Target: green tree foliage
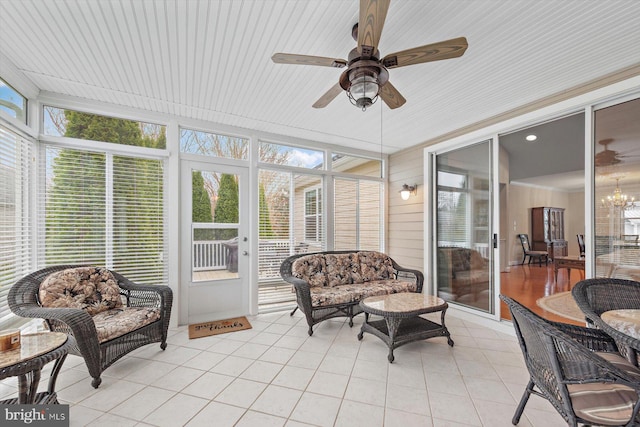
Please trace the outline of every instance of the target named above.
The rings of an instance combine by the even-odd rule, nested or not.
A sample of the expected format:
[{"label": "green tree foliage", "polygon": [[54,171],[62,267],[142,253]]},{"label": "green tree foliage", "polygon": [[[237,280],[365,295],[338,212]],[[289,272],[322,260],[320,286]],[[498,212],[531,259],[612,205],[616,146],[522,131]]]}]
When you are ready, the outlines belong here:
[{"label": "green tree foliage", "polygon": [[[226,174],[222,174],[220,178],[220,184],[218,192],[218,198],[214,213],[214,223],[238,223],[239,219],[239,196],[238,185],[233,175]],[[218,240],[226,240],[237,236],[237,231],[232,229],[222,229],[217,231],[216,236]]]},{"label": "green tree foliage", "polygon": [[204,186],[204,179],[200,171],[192,171],[192,221],[194,222],[211,223],[213,219],[211,209],[211,205],[209,195]]},{"label": "green tree foliage", "polygon": [[266,199],[265,192],[265,188],[263,183],[260,183],[259,188],[259,237],[265,239],[274,237],[274,234],[270,218],[269,206]]},{"label": "green tree foliage", "polygon": [[109,142],[129,145],[144,146],[142,135],[139,124],[133,121],[102,116],[69,110],[65,110],[65,115],[67,122],[65,136],[91,140]]},{"label": "green tree foliage", "polygon": [[46,199],[45,248],[47,263],[56,263],[62,253],[68,262],[85,262],[103,266],[106,260],[104,250],[90,252],[87,247],[105,248],[105,198],[106,194],[105,183],[105,155],[100,153],[92,153],[63,148],[53,160],[52,168],[54,173]]},{"label": "green tree foliage", "polygon": [[[201,223],[213,223],[213,218],[209,194],[205,188],[205,182],[202,173],[199,171],[192,171],[192,222]],[[194,240],[215,240],[214,230],[206,229],[194,229]]]}]

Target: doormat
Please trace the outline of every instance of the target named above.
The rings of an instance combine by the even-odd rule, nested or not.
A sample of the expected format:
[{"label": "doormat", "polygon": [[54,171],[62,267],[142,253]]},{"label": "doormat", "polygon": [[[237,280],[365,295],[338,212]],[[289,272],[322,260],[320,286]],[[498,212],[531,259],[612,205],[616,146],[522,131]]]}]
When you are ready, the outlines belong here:
[{"label": "doormat", "polygon": [[570,291],[567,291],[554,294],[553,295],[541,298],[536,301],[537,305],[545,310],[557,315],[563,317],[579,322],[584,323],[585,319],[584,313],[582,312],[573,298]]},{"label": "doormat", "polygon": [[189,325],[188,334],[190,339],[192,339],[238,331],[253,328],[245,316],[223,320],[206,322]]}]

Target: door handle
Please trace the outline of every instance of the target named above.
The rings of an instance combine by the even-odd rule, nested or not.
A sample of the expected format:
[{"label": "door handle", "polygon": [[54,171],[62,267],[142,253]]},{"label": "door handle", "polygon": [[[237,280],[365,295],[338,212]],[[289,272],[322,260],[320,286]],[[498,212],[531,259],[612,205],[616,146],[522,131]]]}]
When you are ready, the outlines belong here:
[{"label": "door handle", "polygon": [[242,252],[242,255],[247,256],[248,254],[248,250],[247,252],[246,250]]},{"label": "door handle", "polygon": [[494,233],[493,236],[493,249],[498,248],[498,238],[497,233]]}]

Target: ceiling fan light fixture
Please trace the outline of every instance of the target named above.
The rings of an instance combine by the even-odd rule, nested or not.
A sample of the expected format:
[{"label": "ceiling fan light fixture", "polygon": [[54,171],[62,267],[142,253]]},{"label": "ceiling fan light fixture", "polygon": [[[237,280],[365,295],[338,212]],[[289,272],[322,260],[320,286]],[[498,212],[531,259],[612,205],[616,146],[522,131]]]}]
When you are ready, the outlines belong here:
[{"label": "ceiling fan light fixture", "polygon": [[365,73],[358,73],[360,74],[355,74],[351,80],[351,83],[347,91],[347,94],[352,104],[360,108],[364,111],[370,106],[374,104],[377,100],[380,86],[378,85],[377,76],[373,76]]}]

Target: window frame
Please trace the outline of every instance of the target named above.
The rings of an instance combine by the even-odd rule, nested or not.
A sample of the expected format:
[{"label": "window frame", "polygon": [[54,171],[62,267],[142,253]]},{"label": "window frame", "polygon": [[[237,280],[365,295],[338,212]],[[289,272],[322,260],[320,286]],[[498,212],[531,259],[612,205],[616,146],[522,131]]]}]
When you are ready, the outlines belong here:
[{"label": "window frame", "polygon": [[[322,242],[322,229],[323,223],[322,218],[323,214],[322,207],[322,187],[318,185],[304,189],[304,242],[311,242],[315,243]],[[315,203],[314,201],[315,213],[311,214],[307,213],[307,195],[315,192]],[[313,217],[315,221],[315,232],[312,234],[316,235],[314,239],[308,239],[310,226],[309,221]]]}]

